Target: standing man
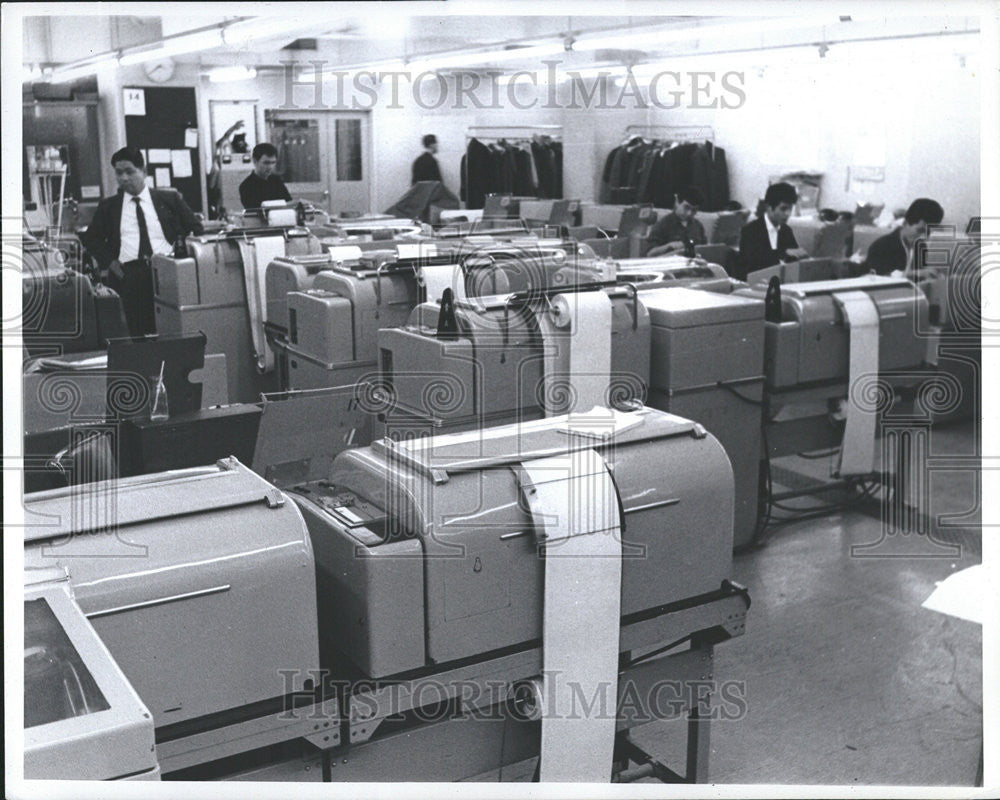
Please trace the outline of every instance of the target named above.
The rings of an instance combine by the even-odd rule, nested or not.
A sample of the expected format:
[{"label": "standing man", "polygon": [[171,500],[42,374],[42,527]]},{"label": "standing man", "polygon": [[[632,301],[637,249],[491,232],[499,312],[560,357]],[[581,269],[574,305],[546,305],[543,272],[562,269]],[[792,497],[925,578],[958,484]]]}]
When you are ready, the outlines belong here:
[{"label": "standing man", "polygon": [[436,181],[443,182],[438,162],[435,156],[438,150],[436,135],[428,134],[423,137],[422,142],[425,152],[418,157],[412,164],[412,175],[411,186],[421,181]]},{"label": "standing man", "polygon": [[259,143],[252,150],[253,172],[240,184],[239,193],[244,209],[260,209],[264,201],[278,200],[291,201],[292,197],[280,176],[275,173],[278,156],[278,150],[270,143]]},{"label": "standing man", "polygon": [[119,188],[115,196],[101,201],[88,228],[81,236],[82,241],[101,269],[107,271],[107,284],[121,296],[130,335],[139,336],[156,333],[150,260],[154,254],[171,255],[174,249],[172,244],[192,233],[203,234],[203,227],[176,189],[150,189],[146,183],[145,166],[142,154],[137,148],[125,147],[113,154],[111,160]]},{"label": "standing man", "polygon": [[915,268],[914,261],[915,246],[918,240],[926,236],[929,225],[937,225],[941,223],[944,214],[942,206],[933,199],[919,198],[912,202],[905,214],[903,224],[893,232],[879,238],[870,245],[864,265],[866,269],[881,275],[887,275],[894,271],[909,272]]},{"label": "standing man", "polygon": [[745,281],[748,273],[784,262],[792,261],[807,257],[807,253],[799,247],[793,233],[786,223],[797,200],[797,192],[792,185],[783,182],[769,185],[764,196],[764,213],[741,229],[738,263],[739,275],[733,276]]},{"label": "standing man", "polygon": [[694,217],[704,200],[702,192],[695,186],[681,187],[674,196],[675,201],[673,211],[657,221],[648,234],[647,240],[652,247],[645,256],[650,257],[673,253],[682,253],[690,246],[707,244],[707,238],[703,225]]}]

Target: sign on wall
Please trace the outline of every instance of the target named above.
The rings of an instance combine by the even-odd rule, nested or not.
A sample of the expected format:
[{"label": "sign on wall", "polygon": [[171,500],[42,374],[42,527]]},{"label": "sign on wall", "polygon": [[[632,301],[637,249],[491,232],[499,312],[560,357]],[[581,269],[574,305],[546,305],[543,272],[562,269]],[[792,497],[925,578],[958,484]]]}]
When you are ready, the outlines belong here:
[{"label": "sign on wall", "polygon": [[129,87],[123,88],[123,114],[127,116],[145,116],[146,112],[145,103],[145,92],[142,88]]}]

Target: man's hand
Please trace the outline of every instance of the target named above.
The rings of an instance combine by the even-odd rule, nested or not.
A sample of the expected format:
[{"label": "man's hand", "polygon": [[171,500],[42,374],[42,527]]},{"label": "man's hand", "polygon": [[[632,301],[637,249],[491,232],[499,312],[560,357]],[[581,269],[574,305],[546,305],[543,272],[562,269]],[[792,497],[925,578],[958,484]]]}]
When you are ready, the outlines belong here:
[{"label": "man's hand", "polygon": [[685,246],[683,242],[671,242],[654,248],[647,252],[646,257],[653,257],[668,254],[682,252]]},{"label": "man's hand", "polygon": [[786,251],[786,257],[790,260],[800,260],[809,258],[809,254],[802,248],[793,248]]}]

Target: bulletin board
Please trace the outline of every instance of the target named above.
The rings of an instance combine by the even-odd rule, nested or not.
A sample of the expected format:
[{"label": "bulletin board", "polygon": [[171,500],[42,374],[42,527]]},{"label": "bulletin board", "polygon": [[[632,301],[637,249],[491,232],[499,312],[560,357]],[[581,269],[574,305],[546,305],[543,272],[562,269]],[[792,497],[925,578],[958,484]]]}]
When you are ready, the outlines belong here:
[{"label": "bulletin board", "polygon": [[178,190],[192,210],[203,211],[202,187],[204,179],[204,170],[199,147],[196,90],[192,87],[124,87],[124,104],[126,136],[127,146],[141,148],[146,159],[146,175],[153,180],[156,188],[173,188]]}]

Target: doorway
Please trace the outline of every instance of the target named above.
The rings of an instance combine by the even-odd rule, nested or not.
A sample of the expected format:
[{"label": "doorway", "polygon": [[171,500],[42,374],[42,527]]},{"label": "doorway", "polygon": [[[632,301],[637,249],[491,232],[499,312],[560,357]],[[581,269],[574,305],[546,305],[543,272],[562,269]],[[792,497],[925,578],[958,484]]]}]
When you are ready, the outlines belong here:
[{"label": "doorway", "polygon": [[366,213],[371,210],[371,136],[370,115],[366,112],[326,111],[289,111],[269,110],[265,113],[268,139],[278,150],[277,169],[293,197],[307,199],[335,215],[343,213]]}]

